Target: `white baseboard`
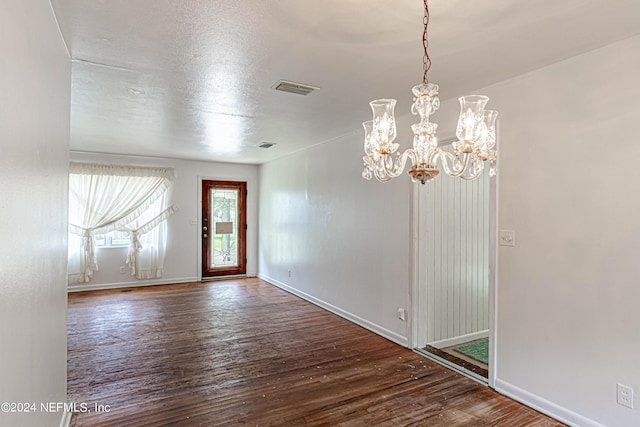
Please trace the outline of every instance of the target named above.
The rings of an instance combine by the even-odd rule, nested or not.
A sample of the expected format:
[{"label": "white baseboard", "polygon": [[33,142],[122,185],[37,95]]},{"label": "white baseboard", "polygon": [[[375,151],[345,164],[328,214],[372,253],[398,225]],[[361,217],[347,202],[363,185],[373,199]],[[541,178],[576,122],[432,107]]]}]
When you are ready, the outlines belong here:
[{"label": "white baseboard", "polygon": [[219,276],[203,277],[200,281],[207,282],[212,282],[229,280],[238,279],[244,279],[249,277],[251,277],[245,274],[238,274],[240,275]]},{"label": "white baseboard", "polygon": [[570,426],[575,427],[607,427],[599,423],[558,405],[552,402],[500,379],[495,379],[495,390],[500,393],[511,398]]},{"label": "white baseboard", "polygon": [[71,422],[72,417],[72,413],[70,412],[63,412],[62,418],[60,423],[59,427],[69,427]]},{"label": "white baseboard", "polygon": [[408,338],[389,330],[369,321],[351,313],[290,286],[277,280],[258,273],[257,277],[273,285],[310,302],[322,308],[348,320],[362,327],[404,347],[408,347]]},{"label": "white baseboard", "polygon": [[485,330],[479,331],[472,333],[454,337],[432,342],[427,344],[438,349],[453,346],[467,342],[484,338],[487,338],[489,335],[489,329]]},{"label": "white baseboard", "polygon": [[138,287],[168,284],[195,282],[199,281],[197,277],[188,277],[186,278],[169,279],[157,280],[159,279],[151,280],[144,280],[128,282],[120,282],[94,285],[90,284],[74,285],[68,286],[68,292],[77,292],[97,290],[102,290],[123,288]]}]

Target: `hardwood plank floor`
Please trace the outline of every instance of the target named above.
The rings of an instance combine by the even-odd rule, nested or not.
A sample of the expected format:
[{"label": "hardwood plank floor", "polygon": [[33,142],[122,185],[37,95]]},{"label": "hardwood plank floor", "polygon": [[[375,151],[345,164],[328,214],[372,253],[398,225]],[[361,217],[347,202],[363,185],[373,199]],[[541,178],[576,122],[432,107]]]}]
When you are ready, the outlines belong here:
[{"label": "hardwood plank floor", "polygon": [[440,349],[427,345],[422,350],[456,365],[486,379],[488,378],[488,365],[485,365],[480,362],[474,360],[463,355],[459,354],[451,349],[458,346],[453,346],[447,349]]},{"label": "hardwood plank floor", "polygon": [[99,291],[70,294],[68,314],[68,401],[86,402],[91,410],[95,404],[109,405],[109,412],[75,413],[71,426],[223,426],[248,425],[375,426],[563,426],[557,422],[343,319],[258,279],[167,285],[126,290]]}]

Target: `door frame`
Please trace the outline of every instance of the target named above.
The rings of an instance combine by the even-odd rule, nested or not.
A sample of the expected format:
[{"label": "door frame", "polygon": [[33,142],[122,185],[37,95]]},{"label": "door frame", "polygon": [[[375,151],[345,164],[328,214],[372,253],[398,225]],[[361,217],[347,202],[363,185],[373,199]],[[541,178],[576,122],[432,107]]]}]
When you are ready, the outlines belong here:
[{"label": "door frame", "polygon": [[[420,186],[413,185],[410,201],[410,246],[411,256],[409,265],[410,271],[410,280],[407,298],[410,314],[407,324],[407,333],[409,348],[418,349],[426,346],[426,334],[422,334],[420,324],[426,324],[427,318],[426,313],[427,307],[426,292],[422,291],[420,284],[426,280],[424,269],[420,269],[420,263],[427,252],[426,246],[425,229],[422,225],[421,216],[424,211],[433,207],[426,205]],[[499,254],[498,250],[499,198],[499,160],[496,164],[497,175],[490,180],[489,197],[489,266],[488,289],[489,339],[489,352],[488,375],[487,383],[489,387],[495,388],[497,365],[496,351],[498,343],[497,336],[498,326],[496,316],[498,305],[498,268]],[[496,124],[496,131],[497,141],[495,149],[499,154],[499,119]]]},{"label": "door frame", "polygon": [[[248,193],[247,188],[248,182],[243,180],[215,179],[211,178],[199,177],[200,195],[200,222],[198,231],[199,235],[199,256],[200,266],[199,270],[200,280],[209,280],[218,278],[239,277],[246,277],[247,265],[247,197]],[[211,224],[207,225],[205,220],[207,207],[208,194],[211,187],[220,188],[238,189],[238,231],[238,241],[243,243],[238,248],[238,267],[221,268],[216,270],[216,274],[210,274],[206,269],[208,262],[208,250],[205,254],[205,249],[204,236],[205,232],[203,229],[206,224],[210,236],[213,230]]]}]

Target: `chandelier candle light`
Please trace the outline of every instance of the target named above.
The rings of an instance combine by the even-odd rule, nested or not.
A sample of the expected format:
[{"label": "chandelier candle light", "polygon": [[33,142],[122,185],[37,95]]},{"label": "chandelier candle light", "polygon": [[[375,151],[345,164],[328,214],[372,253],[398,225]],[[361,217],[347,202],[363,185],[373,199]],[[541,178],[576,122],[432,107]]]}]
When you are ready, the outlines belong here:
[{"label": "chandelier candle light", "polygon": [[480,176],[484,169],[485,162],[490,162],[489,176],[495,176],[496,153],[494,149],[496,141],[495,123],[499,112],[492,110],[484,110],[489,98],[481,95],[470,95],[459,98],[461,109],[456,131],[457,140],[452,143],[453,153],[439,148],[436,134],[437,124],[428,119],[440,106],[438,95],[439,88],[437,84],[429,83],[427,76],[431,63],[427,50],[427,30],[430,16],[427,1],[424,0],[423,63],[423,83],[413,87],[414,102],[411,109],[412,114],[420,116],[420,121],[411,126],[414,135],[413,148],[407,149],[401,154],[397,152],[399,144],[395,143],[396,129],[394,110],[397,101],[393,99],[381,99],[370,102],[374,119],[363,123],[365,133],[364,148],[365,152],[363,178],[369,180],[374,177],[381,182],[386,182],[400,175],[405,167],[407,160],[411,158],[412,166],[408,173],[413,181],[424,184],[440,174],[436,165],[439,160],[443,169],[448,175],[468,180],[472,180]]}]

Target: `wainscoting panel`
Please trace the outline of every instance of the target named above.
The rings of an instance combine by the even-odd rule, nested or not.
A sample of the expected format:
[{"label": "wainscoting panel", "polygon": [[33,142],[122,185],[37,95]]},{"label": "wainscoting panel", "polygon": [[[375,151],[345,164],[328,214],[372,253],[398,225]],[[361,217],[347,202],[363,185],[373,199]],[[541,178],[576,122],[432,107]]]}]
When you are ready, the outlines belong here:
[{"label": "wainscoting panel", "polygon": [[421,214],[426,230],[426,257],[423,261],[426,269],[426,289],[427,311],[427,344],[454,342],[458,337],[479,335],[488,330],[489,227],[489,195],[490,179],[486,170],[481,177],[473,181],[464,181],[458,178],[452,178],[443,173],[435,180],[424,187],[422,196],[424,209]]}]

